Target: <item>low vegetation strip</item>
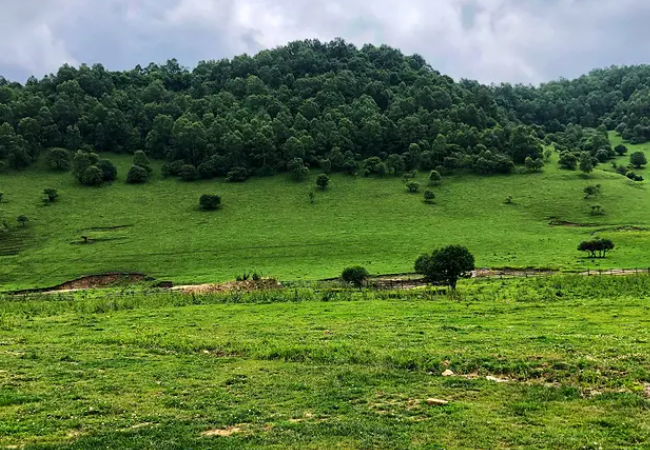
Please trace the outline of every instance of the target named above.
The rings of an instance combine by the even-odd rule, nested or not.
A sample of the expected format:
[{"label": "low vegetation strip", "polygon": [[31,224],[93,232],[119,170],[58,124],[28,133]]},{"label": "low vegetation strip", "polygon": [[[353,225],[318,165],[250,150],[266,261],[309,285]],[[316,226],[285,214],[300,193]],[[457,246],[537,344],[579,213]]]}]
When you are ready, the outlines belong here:
[{"label": "low vegetation strip", "polygon": [[118,299],[109,292],[70,293],[75,300],[41,299],[0,301],[0,448],[59,449],[316,448],[453,449],[496,448],[525,449],[641,449],[650,439],[648,423],[650,373],[649,276],[603,277],[558,276],[526,279],[460,281],[456,294],[428,296],[426,290],[396,291],[284,289],[270,292],[192,294],[135,292]]}]

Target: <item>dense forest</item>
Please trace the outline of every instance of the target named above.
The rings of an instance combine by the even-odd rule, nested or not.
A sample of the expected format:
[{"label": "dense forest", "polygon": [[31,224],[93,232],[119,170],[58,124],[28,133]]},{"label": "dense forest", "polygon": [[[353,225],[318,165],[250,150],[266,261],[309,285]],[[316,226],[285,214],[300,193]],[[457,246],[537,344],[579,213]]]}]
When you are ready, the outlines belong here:
[{"label": "dense forest", "polygon": [[331,171],[385,175],[416,169],[441,171],[466,170],[482,174],[505,173],[526,162],[537,169],[543,165],[543,141],[556,143],[557,149],[577,155],[588,151],[596,164],[614,156],[606,131],[615,129],[632,143],[650,140],[650,66],[620,67],[594,71],[574,81],[560,80],[536,87],[510,84],[488,86],[467,80],[455,81],[431,68],[420,55],[406,56],[394,48],[367,45],[360,49],[339,39],[326,43],[308,39],[233,60],[202,61],[191,72],[172,59],[163,65],[152,64],[121,72],[109,72],[101,65],[73,67],[65,65],[56,72],[41,79],[31,78],[23,85],[0,78],[0,169],[19,169],[30,165],[45,153],[52,169],[69,169],[73,155],[84,152],[83,162],[77,161],[77,175],[90,166],[114,178],[110,164],[90,152],[135,153],[142,149],[149,158],[165,159],[164,174],[170,176],[186,174],[187,178],[225,176],[233,181],[311,166]]}]

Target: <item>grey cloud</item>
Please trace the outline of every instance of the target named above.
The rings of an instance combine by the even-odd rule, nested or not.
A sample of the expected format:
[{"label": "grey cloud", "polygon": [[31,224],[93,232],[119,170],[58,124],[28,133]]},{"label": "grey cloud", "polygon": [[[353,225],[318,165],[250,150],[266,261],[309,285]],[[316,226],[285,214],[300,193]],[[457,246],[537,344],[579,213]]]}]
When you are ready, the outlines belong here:
[{"label": "grey cloud", "polygon": [[486,82],[538,82],[561,76],[574,77],[596,67],[644,62],[650,55],[650,49],[643,45],[645,25],[650,18],[650,5],[644,0],[403,0],[398,2],[385,0],[331,0],[324,2],[301,0],[51,0],[44,2],[37,0],[0,0],[0,73],[12,78],[24,79],[29,74],[41,75],[55,70],[64,62],[102,62],[110,69],[125,69],[152,61],[161,62],[174,57],[189,66],[202,59],[218,59],[283,44],[291,40],[309,38],[325,40],[341,37],[358,45],[386,43],[408,53],[420,53],[435,68],[456,78],[471,78]]}]

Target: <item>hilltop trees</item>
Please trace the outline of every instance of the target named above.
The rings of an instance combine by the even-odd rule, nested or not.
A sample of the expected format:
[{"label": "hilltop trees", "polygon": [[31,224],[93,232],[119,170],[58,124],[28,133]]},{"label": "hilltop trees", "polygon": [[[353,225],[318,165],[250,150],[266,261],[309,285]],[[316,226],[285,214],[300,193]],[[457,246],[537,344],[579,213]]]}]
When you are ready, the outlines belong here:
[{"label": "hilltop trees", "polygon": [[465,246],[452,245],[435,250],[430,254],[423,254],[415,261],[415,268],[416,272],[422,274],[428,282],[435,283],[443,283],[455,290],[459,278],[469,278],[475,267],[474,257]]}]

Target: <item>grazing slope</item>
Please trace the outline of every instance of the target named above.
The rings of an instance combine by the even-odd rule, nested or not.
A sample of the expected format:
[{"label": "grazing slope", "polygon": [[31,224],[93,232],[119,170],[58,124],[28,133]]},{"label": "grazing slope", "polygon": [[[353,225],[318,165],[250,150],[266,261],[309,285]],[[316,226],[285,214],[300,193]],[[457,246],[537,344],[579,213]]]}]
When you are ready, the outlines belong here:
[{"label": "grazing slope", "polygon": [[[310,205],[308,194],[316,179],[297,184],[286,176],[252,179],[242,185],[211,180],[189,183],[156,177],[146,185],[126,185],[123,180],[131,158],[114,158],[121,174],[115,183],[99,188],[79,187],[69,174],[54,174],[34,168],[4,176],[0,185],[6,199],[0,206],[3,217],[14,218],[23,213],[31,219],[26,229],[18,229],[0,250],[0,284],[6,289],[53,285],[84,274],[140,271],[154,277],[185,283],[227,280],[252,269],[282,279],[314,279],[338,276],[344,267],[359,263],[374,273],[395,273],[411,271],[417,255],[434,247],[454,243],[466,244],[476,256],[479,267],[547,267],[579,270],[598,267],[633,268],[649,266],[650,234],[649,198],[646,183],[635,183],[615,173],[597,169],[585,179],[576,172],[559,170],[554,160],[543,173],[487,177],[450,177],[434,190],[437,194],[435,205],[424,204],[422,194],[409,194],[399,178],[369,178],[334,175],[327,191],[316,190],[316,202]],[[595,233],[613,239],[618,248],[604,260],[588,261],[576,249],[579,242]],[[212,212],[199,211],[198,200],[203,193],[216,193],[223,197],[222,209]],[[54,187],[60,192],[60,202],[44,207],[39,198],[44,187]],[[597,183],[603,185],[601,198],[584,200],[583,187]],[[593,225],[586,227],[548,225],[553,220]],[[607,215],[590,216],[590,205],[601,204]],[[508,194],[514,197],[514,205],[503,204]],[[96,241],[80,245],[82,235]],[[419,174],[421,184],[425,185],[424,174]],[[646,146],[631,146],[631,152]]]},{"label": "grazing slope", "polygon": [[[290,301],[282,304],[206,304],[220,299],[149,293],[119,300],[79,298],[71,303],[43,300],[0,305],[0,446],[39,449],[189,449],[216,448],[477,449],[643,449],[649,440],[650,361],[647,276],[639,277],[583,277],[461,284],[461,300],[427,296],[425,292],[398,293],[340,292],[295,294],[293,290],[249,297],[235,294],[221,298],[227,301]],[[450,402],[445,406],[428,406],[428,397]],[[454,376],[441,376],[448,369]]]}]

